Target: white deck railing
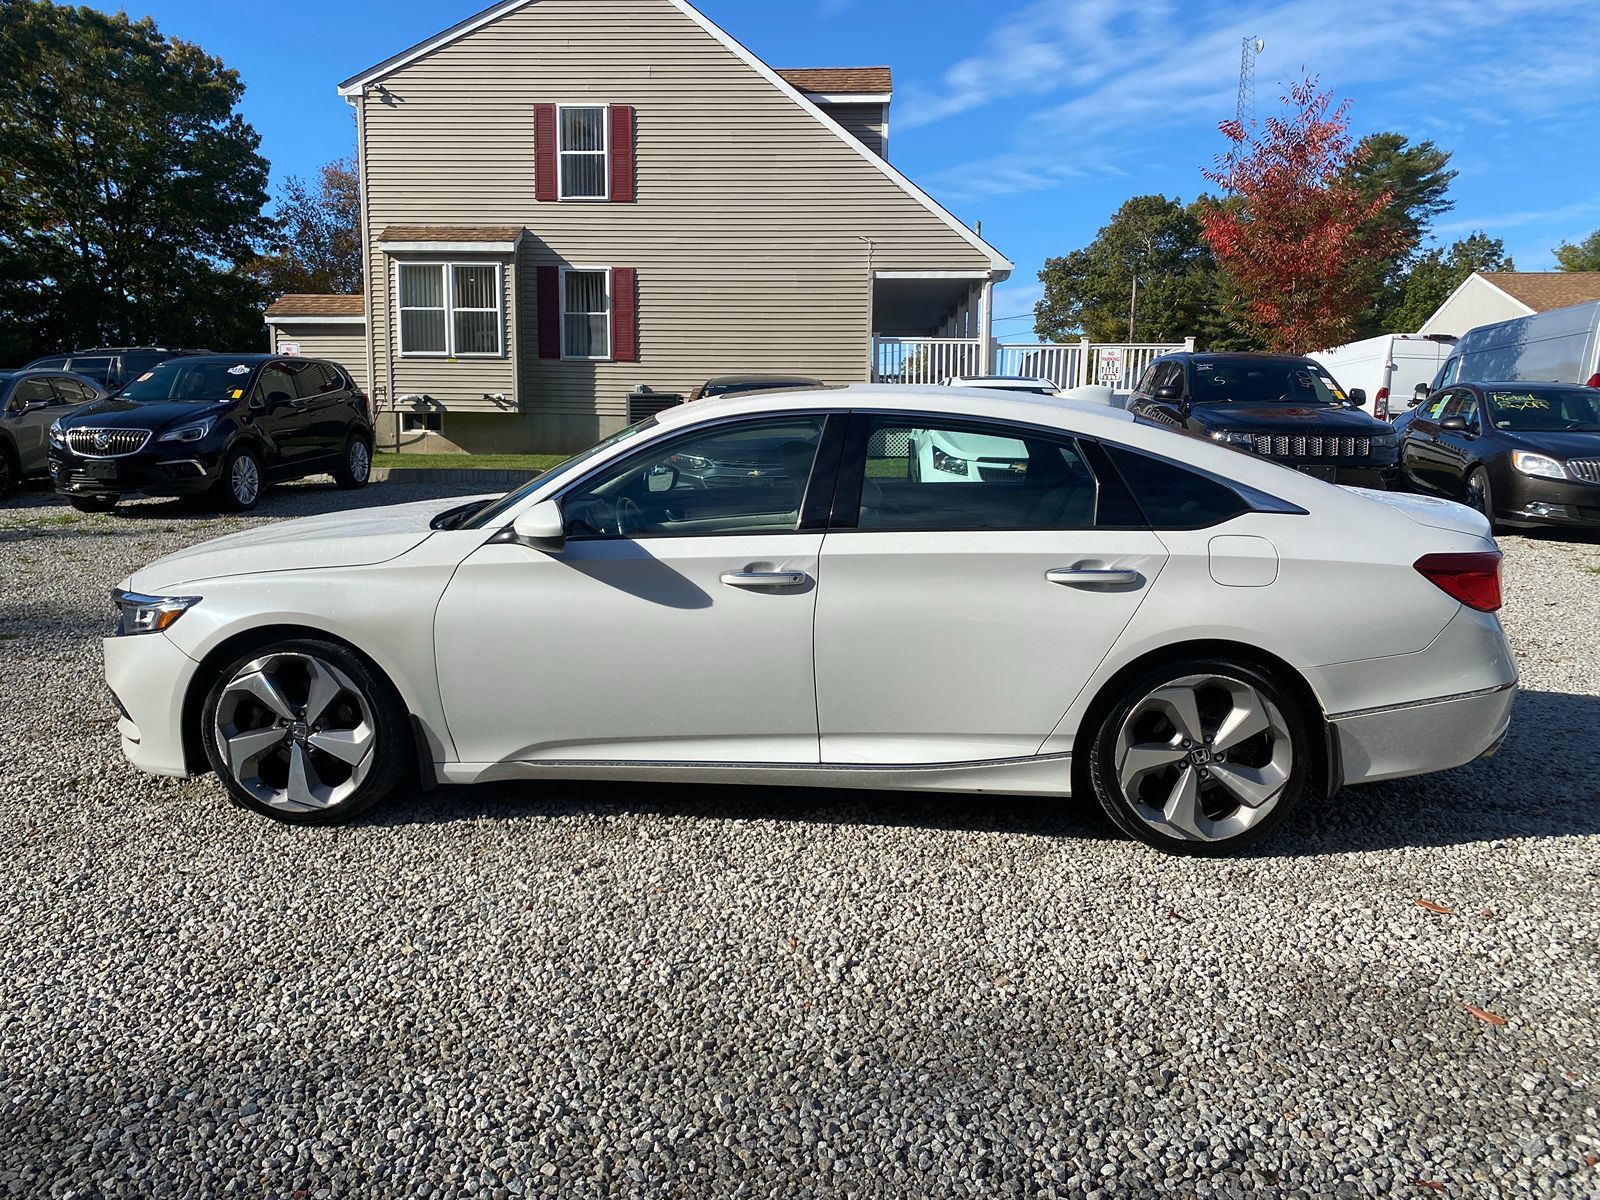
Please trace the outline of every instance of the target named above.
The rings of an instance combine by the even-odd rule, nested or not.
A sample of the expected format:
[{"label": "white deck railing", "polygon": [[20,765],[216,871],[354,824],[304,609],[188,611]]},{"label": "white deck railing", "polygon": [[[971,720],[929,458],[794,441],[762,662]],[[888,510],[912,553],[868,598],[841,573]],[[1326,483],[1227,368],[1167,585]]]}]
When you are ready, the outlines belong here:
[{"label": "white deck railing", "polygon": [[[1119,391],[1130,391],[1153,359],[1163,354],[1195,348],[1193,337],[1181,343],[1092,343],[1087,339],[1065,344],[1029,342],[995,343],[992,373],[1004,375],[1029,375],[1047,378],[1063,389],[1095,383],[1108,385]],[[873,382],[927,384],[955,375],[986,373],[981,339],[874,337],[873,342]]]}]

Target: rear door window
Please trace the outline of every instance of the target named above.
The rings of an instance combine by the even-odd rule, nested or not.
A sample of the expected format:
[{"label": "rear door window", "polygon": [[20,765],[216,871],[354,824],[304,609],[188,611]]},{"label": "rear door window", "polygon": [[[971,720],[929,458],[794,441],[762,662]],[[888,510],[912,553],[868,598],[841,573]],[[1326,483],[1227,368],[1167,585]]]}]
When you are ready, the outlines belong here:
[{"label": "rear door window", "polygon": [[1166,460],[1116,446],[1105,446],[1151,529],[1197,529],[1221,523],[1250,509],[1250,505],[1233,489],[1218,481]]},{"label": "rear door window", "polygon": [[317,398],[327,393],[337,390],[338,384],[326,367],[321,363],[312,361],[296,364],[294,369],[296,389],[296,395],[301,398]]},{"label": "rear door window", "polygon": [[115,359],[109,356],[72,357],[69,368],[76,373],[103,383],[109,383],[114,373]]}]

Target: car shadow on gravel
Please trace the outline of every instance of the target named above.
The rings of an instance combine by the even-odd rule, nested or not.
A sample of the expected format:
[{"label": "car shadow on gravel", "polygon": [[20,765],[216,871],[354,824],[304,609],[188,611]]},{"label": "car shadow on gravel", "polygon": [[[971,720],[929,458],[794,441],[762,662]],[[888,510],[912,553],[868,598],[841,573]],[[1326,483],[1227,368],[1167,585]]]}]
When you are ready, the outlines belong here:
[{"label": "car shadow on gravel", "polygon": [[[204,496],[128,498],[105,516],[112,520],[190,520],[292,518],[379,507],[428,499],[505,493],[506,487],[467,482],[414,484],[375,482],[359,490],[340,490],[329,480],[312,479],[268,486],[257,508],[243,514],[221,511]],[[0,523],[13,516],[25,522],[69,516],[89,521],[103,514],[80,514],[71,507],[66,497],[56,494],[47,486],[29,482],[0,503]]]},{"label": "car shadow on gravel", "polygon": [[[1254,857],[1277,858],[1346,854],[1409,847],[1464,845],[1528,838],[1600,835],[1600,723],[1600,696],[1528,691],[1519,696],[1507,741],[1496,755],[1446,773],[1344,789],[1329,802],[1305,803],[1288,825],[1262,845],[1243,852]],[[636,814],[713,821],[749,820],[831,825],[901,827],[1094,841],[1125,840],[1103,818],[1093,800],[799,788],[562,781],[457,786],[400,796],[361,821],[375,827],[502,819]]]}]

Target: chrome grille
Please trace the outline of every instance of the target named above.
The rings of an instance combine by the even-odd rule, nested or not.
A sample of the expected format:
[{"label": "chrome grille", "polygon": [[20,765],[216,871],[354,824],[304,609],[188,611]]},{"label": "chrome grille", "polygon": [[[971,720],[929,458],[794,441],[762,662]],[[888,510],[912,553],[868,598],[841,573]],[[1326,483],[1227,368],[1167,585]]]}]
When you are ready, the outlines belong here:
[{"label": "chrome grille", "polygon": [[81,457],[108,458],[131,455],[143,449],[151,436],[151,430],[122,428],[101,429],[91,428],[73,428],[65,431],[68,449]]},{"label": "chrome grille", "polygon": [[1567,461],[1567,465],[1572,474],[1578,479],[1593,483],[1600,483],[1600,459],[1575,459]]},{"label": "chrome grille", "polygon": [[1253,444],[1256,453],[1273,456],[1317,458],[1360,458],[1371,454],[1371,437],[1256,435]]}]

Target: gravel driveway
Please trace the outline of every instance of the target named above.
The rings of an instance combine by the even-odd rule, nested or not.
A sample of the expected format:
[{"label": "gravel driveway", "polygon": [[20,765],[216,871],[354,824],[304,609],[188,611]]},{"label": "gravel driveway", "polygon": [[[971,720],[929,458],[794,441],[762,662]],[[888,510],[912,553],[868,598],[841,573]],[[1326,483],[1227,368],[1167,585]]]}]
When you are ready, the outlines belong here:
[{"label": "gravel driveway", "polygon": [[1501,755],[1446,775],[1347,792],[1253,856],[1223,861],[1176,861],[1116,837],[1077,806],[1004,799],[579,784],[447,790],[405,800],[348,830],[287,829],[228,806],[210,781],[151,780],[123,764],[99,670],[110,585],[137,565],[202,538],[291,515],[443,494],[386,483],[353,497],[309,483],[275,490],[256,517],[217,519],[159,501],[84,517],[33,491],[0,508],[0,841],[6,849],[0,951],[0,1196],[1240,1196],[1600,1196],[1600,545],[1507,537],[1508,621],[1527,689]]}]

